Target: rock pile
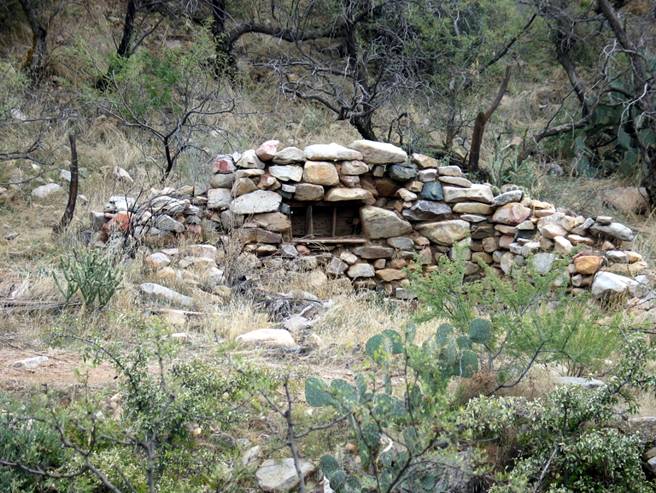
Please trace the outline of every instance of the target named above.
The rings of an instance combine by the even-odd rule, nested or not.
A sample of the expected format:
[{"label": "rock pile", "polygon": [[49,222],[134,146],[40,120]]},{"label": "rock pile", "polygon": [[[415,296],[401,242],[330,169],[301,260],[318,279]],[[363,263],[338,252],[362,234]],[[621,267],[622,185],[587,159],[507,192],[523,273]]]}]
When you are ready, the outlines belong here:
[{"label": "rock pile", "polygon": [[[335,143],[310,145],[304,149],[289,147],[279,149],[279,141],[267,141],[257,148],[230,155],[218,155],[212,163],[208,189],[200,190],[190,187],[159,189],[139,203],[131,197],[111,196],[104,211],[92,217],[103,241],[115,231],[130,232],[143,242],[165,244],[181,237],[200,237],[205,227],[224,231],[239,230],[245,253],[250,255],[254,265],[263,262],[300,261],[312,269],[321,268],[329,276],[348,276],[358,287],[383,287],[389,294],[401,298],[409,297],[405,267],[415,260],[430,272],[440,257],[451,255],[454,247],[462,247],[467,257],[467,275],[479,275],[483,262],[505,274],[530,260],[538,271],[548,272],[557,256],[576,253],[569,268],[569,283],[573,289],[589,288],[596,295],[639,292],[646,279],[639,274],[648,267],[639,254],[631,250],[634,231],[608,217],[588,218],[557,209],[553,204],[529,198],[518,188],[506,185],[498,192],[489,184],[473,184],[457,166],[442,166],[436,159],[420,154],[407,155],[405,151],[391,144],[359,140],[346,147]],[[166,259],[152,257],[150,262],[162,264]],[[316,214],[319,209],[326,211],[320,218]]]}]

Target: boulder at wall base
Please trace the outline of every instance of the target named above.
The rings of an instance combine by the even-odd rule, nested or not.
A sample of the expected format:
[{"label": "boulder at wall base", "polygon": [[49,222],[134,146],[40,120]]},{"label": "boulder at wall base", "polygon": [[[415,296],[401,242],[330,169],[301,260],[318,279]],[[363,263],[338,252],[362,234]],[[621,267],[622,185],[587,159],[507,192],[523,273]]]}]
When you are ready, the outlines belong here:
[{"label": "boulder at wall base", "polygon": [[[269,459],[264,461],[256,472],[256,478],[259,486],[263,491],[268,492],[280,493],[291,491],[298,485],[300,481],[295,467],[293,458],[288,458],[277,460]],[[301,458],[300,463],[301,474],[305,477],[315,471],[315,466],[311,463]]]},{"label": "boulder at wall base", "polygon": [[606,225],[597,223],[590,227],[590,231],[594,233],[609,236],[619,240],[626,241],[631,241],[634,239],[635,235],[631,229],[624,225],[620,223],[613,223]]},{"label": "boulder at wall base", "polygon": [[283,198],[278,194],[274,192],[262,190],[256,190],[258,191],[251,192],[236,198],[230,203],[230,210],[235,214],[243,214],[245,215],[277,211]]},{"label": "boulder at wall base", "polygon": [[592,283],[591,291],[593,296],[598,297],[627,294],[638,287],[639,283],[633,279],[609,272],[601,271],[596,274]]},{"label": "boulder at wall base", "polygon": [[374,268],[371,264],[367,263],[357,263],[349,267],[347,274],[349,277],[354,279],[359,278],[370,278],[375,276],[375,272]]},{"label": "boulder at wall base", "polygon": [[413,228],[409,222],[402,219],[393,211],[373,206],[365,206],[360,209],[360,216],[364,233],[367,238],[372,239],[387,238],[405,235],[411,233]]},{"label": "boulder at wall base", "polygon": [[470,236],[470,223],[457,219],[455,220],[449,220],[438,222],[434,222],[419,224],[416,228],[420,233],[428,238],[435,243],[442,245],[449,246],[453,245],[454,243]]},{"label": "boulder at wall base", "polygon": [[357,247],[353,249],[353,253],[362,258],[367,259],[378,259],[391,258],[394,252],[394,248],[376,245],[367,245],[365,246]]},{"label": "boulder at wall base", "polygon": [[404,150],[392,144],[367,140],[356,140],[350,144],[350,148],[360,152],[363,156],[363,160],[372,164],[382,164],[401,163],[407,161],[407,155]]}]

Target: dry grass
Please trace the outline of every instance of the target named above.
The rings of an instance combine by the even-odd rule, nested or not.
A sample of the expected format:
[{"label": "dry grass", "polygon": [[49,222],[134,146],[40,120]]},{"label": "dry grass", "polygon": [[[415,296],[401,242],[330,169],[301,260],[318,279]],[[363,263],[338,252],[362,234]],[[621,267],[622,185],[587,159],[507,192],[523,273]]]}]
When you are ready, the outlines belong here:
[{"label": "dry grass", "polygon": [[257,310],[252,302],[247,299],[240,297],[234,297],[230,302],[225,305],[215,307],[213,312],[208,318],[205,330],[209,334],[218,335],[232,340],[239,335],[252,330],[263,328],[268,328],[272,325],[267,314]]}]

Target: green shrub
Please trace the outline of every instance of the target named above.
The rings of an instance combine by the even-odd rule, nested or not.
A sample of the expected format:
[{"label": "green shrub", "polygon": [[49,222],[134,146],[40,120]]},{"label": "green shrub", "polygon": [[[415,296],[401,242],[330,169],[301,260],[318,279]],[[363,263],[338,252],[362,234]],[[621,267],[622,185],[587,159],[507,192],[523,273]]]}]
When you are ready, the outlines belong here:
[{"label": "green shrub", "polygon": [[509,460],[499,465],[507,468],[509,474],[492,489],[495,493],[520,491],[607,492],[656,492],[656,486],[647,480],[642,468],[643,445],[637,435],[627,434],[618,429],[617,408],[622,407],[635,411],[635,403],[629,390],[653,390],[654,380],[648,367],[653,364],[654,352],[642,339],[629,340],[619,363],[601,388],[587,389],[575,386],[563,386],[532,402],[522,398],[480,397],[469,402],[459,419],[459,424],[473,443],[497,444],[509,454]]},{"label": "green shrub", "polygon": [[47,392],[26,406],[15,402],[0,402],[0,484],[13,486],[15,491],[67,491],[79,493],[105,491],[197,492],[220,489],[225,473],[219,465],[238,455],[234,443],[215,443],[219,435],[247,417],[251,399],[255,392],[270,385],[267,375],[244,364],[216,365],[194,359],[173,364],[176,346],[165,329],[157,324],[147,325],[135,326],[141,344],[128,351],[97,341],[84,341],[89,359],[98,363],[110,363],[117,375],[118,389],[110,393],[94,392],[86,385],[71,398]]},{"label": "green shrub", "polygon": [[53,274],[57,286],[68,304],[77,293],[81,296],[86,308],[102,308],[107,305],[119,287],[122,280],[122,275],[113,258],[103,251],[92,249],[86,249],[61,258],[59,267],[66,284],[62,284],[57,276]]},{"label": "green shrub", "polygon": [[594,307],[588,295],[572,296],[568,291],[566,282],[561,282],[569,259],[555,260],[549,272],[540,275],[534,267],[532,258],[528,259],[526,267],[512,269],[512,276],[500,276],[485,264],[480,265],[485,274],[480,280],[465,282],[465,260],[456,253],[453,260],[442,258],[437,270],[426,276],[417,271],[411,272],[412,288],[419,298],[420,306],[416,321],[425,322],[433,320],[448,322],[459,335],[466,336],[472,332],[472,323],[485,332],[486,342],[478,345],[481,369],[496,376],[499,388],[509,387],[518,383],[535,364],[558,363],[566,366],[570,374],[578,375],[600,369],[604,362],[619,346],[622,326],[620,316],[602,318],[606,315]]},{"label": "green shrub", "polygon": [[[353,384],[339,379],[328,382],[310,377],[305,384],[306,401],[312,407],[331,408],[349,424],[350,438],[356,442],[360,463],[336,455],[322,456],[321,467],[336,492],[448,491],[452,488],[470,487],[487,489],[493,484],[517,487],[535,482],[535,470],[526,469],[548,459],[561,427],[568,431],[564,443],[576,445],[569,449],[563,446],[553,475],[569,474],[571,481],[563,484],[574,491],[596,491],[588,487],[612,477],[621,485],[644,485],[638,444],[634,438],[620,436],[607,426],[624,387],[640,383],[650,354],[633,342],[616,371],[611,391],[593,398],[562,387],[542,401],[482,396],[471,401],[463,410],[461,394],[452,391],[455,378],[461,383],[473,382],[478,375],[493,375],[493,385],[485,391],[490,394],[521,382],[535,364],[566,364],[575,373],[594,371],[620,345],[619,321],[603,329],[599,326],[600,316],[585,298],[573,298],[560,281],[567,259],[554,263],[549,274],[539,274],[531,265],[514,271],[512,278],[499,277],[489,270],[481,280],[465,283],[465,257],[456,251],[453,260],[445,259],[431,275],[411,274],[412,286],[419,299],[418,322],[436,321],[435,333],[422,343],[416,342],[415,325],[409,325],[402,333],[389,329],[368,339],[365,348],[368,363]],[[488,474],[490,467],[484,459],[483,447],[490,441],[512,441],[510,456],[520,449],[517,464],[509,464],[510,480]],[[594,475],[587,457],[599,457],[609,463],[606,475]],[[606,439],[611,443],[607,458],[594,446]],[[584,432],[583,424],[591,421],[601,426]],[[577,480],[568,463],[577,464],[581,472]],[[629,455],[624,461],[618,454],[623,446]]]}]

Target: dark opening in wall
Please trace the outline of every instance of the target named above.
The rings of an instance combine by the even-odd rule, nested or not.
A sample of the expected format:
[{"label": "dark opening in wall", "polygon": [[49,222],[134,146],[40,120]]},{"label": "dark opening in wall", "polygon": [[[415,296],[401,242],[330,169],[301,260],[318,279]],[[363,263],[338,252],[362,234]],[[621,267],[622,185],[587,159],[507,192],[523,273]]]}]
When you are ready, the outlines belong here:
[{"label": "dark opening in wall", "polygon": [[333,203],[319,202],[310,204],[297,203],[291,205],[292,235],[294,239],[316,239],[314,240],[337,238],[361,238],[361,229],[359,215],[360,202],[347,202]]}]

